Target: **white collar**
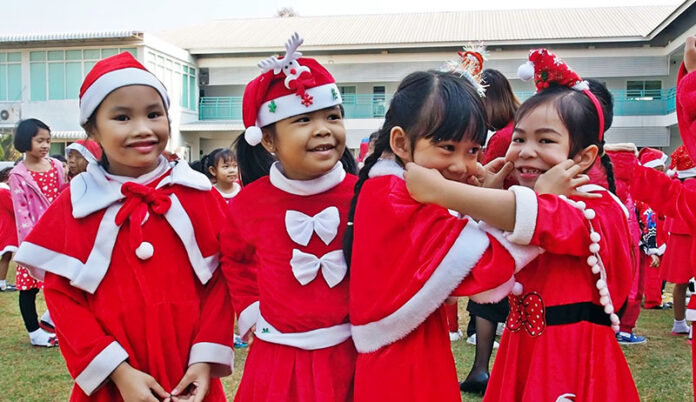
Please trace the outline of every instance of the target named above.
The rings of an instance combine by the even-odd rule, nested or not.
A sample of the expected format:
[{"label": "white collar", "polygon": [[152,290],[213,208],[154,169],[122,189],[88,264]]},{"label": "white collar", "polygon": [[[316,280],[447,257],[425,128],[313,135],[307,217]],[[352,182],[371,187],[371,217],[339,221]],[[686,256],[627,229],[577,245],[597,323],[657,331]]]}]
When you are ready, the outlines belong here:
[{"label": "white collar", "polygon": [[370,178],[389,175],[393,175],[398,177],[404,180],[404,168],[395,161],[391,159],[379,159],[373,166],[370,170],[368,176]]},{"label": "white collar", "polygon": [[0,188],[8,190],[10,190],[10,188],[8,184],[3,182],[0,182]]},{"label": "white collar", "polygon": [[77,219],[87,216],[125,198],[121,191],[121,185],[126,182],[134,182],[145,185],[157,179],[169,170],[169,174],[157,184],[157,188],[161,188],[167,185],[176,184],[202,191],[209,191],[212,187],[209,180],[201,173],[191,169],[187,163],[178,161],[168,162],[165,157],[160,157],[159,163],[156,169],[146,174],[136,178],[112,175],[105,171],[102,165],[91,163],[87,166],[87,171],[74,177],[70,183],[71,201],[73,209],[73,217]]},{"label": "white collar", "polygon": [[269,178],[272,185],[279,189],[292,194],[304,196],[320,194],[338,185],[345,179],[346,173],[340,161],[332,168],[332,169],[323,175],[317,178],[309,180],[295,180],[287,178],[281,171],[282,167],[279,162],[274,162],[270,169]]},{"label": "white collar", "polygon": [[228,192],[226,192],[222,191],[219,187],[215,186],[214,186],[216,190],[220,193],[222,197],[226,199],[230,199],[234,197],[240,192],[241,188],[241,187],[238,183],[234,182],[233,185],[232,191]]},{"label": "white collar", "polygon": [[599,185],[595,184],[588,184],[577,187],[576,190],[579,192],[585,192],[587,193],[603,191],[608,193],[621,208],[627,218],[629,215],[629,211],[621,200],[614,194],[607,189]]}]

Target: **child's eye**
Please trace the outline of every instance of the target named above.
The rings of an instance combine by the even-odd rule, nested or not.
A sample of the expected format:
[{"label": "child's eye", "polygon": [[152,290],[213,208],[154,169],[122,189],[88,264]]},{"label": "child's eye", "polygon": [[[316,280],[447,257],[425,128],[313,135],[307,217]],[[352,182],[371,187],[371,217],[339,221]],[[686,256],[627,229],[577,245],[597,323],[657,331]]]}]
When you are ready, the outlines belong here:
[{"label": "child's eye", "polygon": [[542,139],[539,141],[543,144],[550,144],[555,143],[555,141],[548,139]]},{"label": "child's eye", "polygon": [[479,147],[474,147],[469,150],[470,155],[471,154],[478,154],[480,152],[481,148]]},{"label": "child's eye", "polygon": [[305,116],[300,116],[293,122],[296,123],[305,123],[310,121],[309,117]]},{"label": "child's eye", "polygon": [[159,117],[163,115],[162,114],[161,112],[151,112],[148,114],[148,118],[150,119],[154,119]]},{"label": "child's eye", "polygon": [[327,117],[329,118],[327,119],[332,120],[341,120],[342,118],[340,114],[338,113],[333,113]]},{"label": "child's eye", "polygon": [[115,117],[114,119],[118,121],[125,121],[129,120],[129,117],[126,115],[122,114]]},{"label": "child's eye", "polygon": [[452,153],[455,149],[454,145],[448,144],[441,144],[440,147],[441,148]]},{"label": "child's eye", "polygon": [[517,137],[519,138],[513,138],[512,141],[514,143],[524,143],[524,140],[525,139]]}]

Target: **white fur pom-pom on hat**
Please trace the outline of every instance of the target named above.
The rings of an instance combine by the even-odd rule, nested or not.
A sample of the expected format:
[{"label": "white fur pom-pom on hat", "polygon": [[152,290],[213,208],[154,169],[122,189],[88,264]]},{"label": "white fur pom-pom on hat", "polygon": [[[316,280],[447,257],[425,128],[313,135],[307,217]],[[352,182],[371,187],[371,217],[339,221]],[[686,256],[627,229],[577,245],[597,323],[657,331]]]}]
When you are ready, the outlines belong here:
[{"label": "white fur pom-pom on hat", "polygon": [[517,75],[521,80],[526,81],[533,79],[535,72],[534,62],[528,61],[523,64],[519,66],[517,71]]},{"label": "white fur pom-pom on hat", "polygon": [[260,128],[256,126],[251,126],[246,129],[244,136],[246,142],[253,146],[255,146],[261,143],[262,137],[262,132]]},{"label": "white fur pom-pom on hat", "polygon": [[135,251],[136,256],[140,259],[142,260],[146,260],[152,257],[154,253],[154,248],[152,244],[148,242],[142,242],[139,246]]}]

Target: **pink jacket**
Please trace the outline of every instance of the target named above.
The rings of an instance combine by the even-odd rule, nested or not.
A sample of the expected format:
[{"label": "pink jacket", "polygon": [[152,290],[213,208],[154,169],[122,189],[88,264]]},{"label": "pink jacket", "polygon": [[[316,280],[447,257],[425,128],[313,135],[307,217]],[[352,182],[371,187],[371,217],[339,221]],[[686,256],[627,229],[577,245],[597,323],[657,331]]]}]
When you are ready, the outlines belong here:
[{"label": "pink jacket", "polygon": [[[17,228],[18,242],[21,243],[31,230],[44,212],[49,207],[50,203],[40,190],[23,161],[22,161],[11,170],[9,177],[9,183]],[[65,186],[66,182],[64,170],[61,162],[52,158],[48,158],[57,171],[59,176],[58,179],[59,191]]]}]

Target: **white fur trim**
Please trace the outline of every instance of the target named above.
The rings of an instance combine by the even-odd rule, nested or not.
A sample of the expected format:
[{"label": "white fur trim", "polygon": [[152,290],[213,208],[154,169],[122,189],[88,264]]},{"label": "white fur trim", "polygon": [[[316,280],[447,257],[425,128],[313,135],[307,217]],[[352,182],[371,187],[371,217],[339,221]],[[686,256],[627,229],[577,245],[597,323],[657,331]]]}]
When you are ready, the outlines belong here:
[{"label": "white fur trim", "polygon": [[629,152],[633,153],[637,155],[638,151],[636,145],[633,143],[609,143],[604,145],[604,150],[607,151],[620,151]]},{"label": "white fur trim", "polygon": [[54,251],[27,241],[22,242],[15,257],[15,261],[27,267],[34,278],[43,280],[46,272],[54,273],[70,280],[71,285],[92,294],[94,293],[105,275],[110,264],[112,254],[119,228],[114,221],[120,205],[111,205],[106,211],[99,226],[93,247],[88,258],[85,263],[76,258],[63,254]]},{"label": "white fur trim", "polygon": [[655,253],[659,256],[661,256],[665,253],[666,249],[666,244],[662,244],[661,246],[657,248],[657,253]]},{"label": "white fur trim", "polygon": [[346,178],[346,173],[340,160],[332,169],[323,175],[315,179],[307,180],[295,180],[287,178],[281,171],[281,166],[279,162],[275,162],[271,167],[269,174],[270,183],[275,187],[288,193],[303,196],[320,194],[340,184]]},{"label": "white fur trim", "polygon": [[389,175],[393,175],[398,177],[404,180],[404,175],[405,169],[393,160],[389,159],[379,159],[372,167],[369,172],[368,177],[371,178]]},{"label": "white fur trim", "polygon": [[524,81],[528,81],[532,79],[534,76],[535,68],[533,62],[532,62],[528,60],[523,64],[518,67],[517,74],[518,78],[519,78]]},{"label": "white fur trim", "polygon": [[683,170],[678,170],[676,171],[678,179],[683,179],[687,178],[694,177],[696,176],[696,167],[692,168],[691,168]]},{"label": "white fur trim", "polygon": [[470,296],[470,299],[477,303],[482,304],[488,304],[500,302],[504,298],[511,293],[514,287],[515,283],[515,277],[511,276],[509,280],[495,288]]},{"label": "white fur trim", "polygon": [[305,332],[289,333],[282,333],[275,328],[269,323],[259,314],[258,320],[256,324],[256,328],[254,333],[256,337],[267,342],[294,347],[305,350],[314,350],[321,349],[337,345],[345,341],[351,337],[351,328],[349,323],[339,324],[331,327],[321,328]]},{"label": "white fur trim", "polygon": [[536,257],[544,252],[542,248],[535,246],[512,244],[501,229],[495,228],[484,222],[479,222],[479,228],[493,237],[506,249],[515,261],[515,273],[519,272],[521,269],[535,259]]},{"label": "white fur trim", "polygon": [[261,143],[263,135],[262,131],[259,127],[255,126],[251,126],[246,128],[244,135],[246,142],[252,146],[255,146]]},{"label": "white fur trim", "polygon": [[152,87],[159,93],[163,100],[165,109],[169,109],[169,99],[164,85],[149,71],[134,67],[116,70],[106,73],[93,82],[80,99],[80,124],[84,125],[92,114],[106,97],[112,92],[117,89],[125,86],[136,85],[143,85]]},{"label": "white fur trim", "polygon": [[692,322],[696,322],[696,310],[687,308],[686,311],[685,315],[685,319]]},{"label": "white fur trim", "polygon": [[13,245],[9,245],[0,251],[0,257],[7,253],[16,253],[18,249],[18,247]]},{"label": "white fur trim", "polygon": [[508,240],[514,243],[522,245],[528,245],[531,241],[535,231],[538,212],[538,203],[536,193],[531,189],[521,186],[513,186],[509,188],[515,195],[516,210],[515,215],[515,225],[512,233],[507,234]]},{"label": "white fur trim", "polygon": [[234,182],[232,191],[228,193],[223,191],[216,186],[213,186],[224,199],[229,199],[233,198],[237,195],[238,195],[241,190],[241,186],[238,183]]},{"label": "white fur trim", "polygon": [[[313,97],[313,103],[308,106],[303,105],[301,97],[293,93],[289,95],[285,95],[262,104],[258,111],[256,123],[256,127],[263,127],[287,118],[294,116],[312,112],[337,105],[341,104],[342,100],[340,92],[335,83],[330,83],[306,89],[305,93]],[[275,102],[275,112],[271,112],[270,103]]]},{"label": "white fur trim", "polygon": [[366,324],[352,326],[353,340],[359,353],[370,353],[407,336],[435,311],[470,272],[478,262],[490,245],[489,237],[480,230],[475,222],[469,220],[448,252],[422,288],[397,310],[385,317]]},{"label": "white fur trim", "polygon": [[90,163],[97,163],[98,161],[94,155],[83,145],[79,143],[75,142],[65,148],[65,152],[66,158],[69,157],[69,151],[74,150],[80,153],[84,159],[85,159]]},{"label": "white fur trim", "polygon": [[666,162],[668,158],[667,154],[662,153],[660,158],[656,159],[646,162],[646,163],[642,165],[649,168],[654,168],[660,166],[666,166]]},{"label": "white fur trim", "polygon": [[211,372],[211,377],[216,378],[223,377],[231,374],[234,368],[234,350],[228,346],[220,344],[207,342],[200,342],[192,345],[188,364],[190,366],[196,363],[212,363]]},{"label": "white fur trim", "polygon": [[76,384],[89,396],[98,389],[103,382],[106,381],[113,371],[124,361],[128,359],[128,354],[124,348],[117,342],[113,341],[97,355],[75,379]]},{"label": "white fur trim", "polygon": [[588,184],[580,186],[575,189],[580,192],[584,192],[588,193],[595,192],[605,192],[610,195],[615,202],[620,206],[624,213],[627,218],[629,217],[629,211],[621,200],[616,195],[609,191],[605,188],[596,184]]},{"label": "white fur trim", "polygon": [[0,188],[3,189],[8,190],[9,192],[10,188],[9,185],[7,183],[1,182],[0,183]]},{"label": "white fur trim", "polygon": [[258,320],[260,316],[260,306],[259,301],[255,301],[244,309],[239,315],[237,324],[240,335],[242,338],[246,338],[251,328],[255,325]]}]

